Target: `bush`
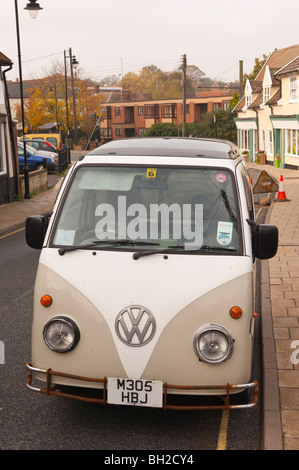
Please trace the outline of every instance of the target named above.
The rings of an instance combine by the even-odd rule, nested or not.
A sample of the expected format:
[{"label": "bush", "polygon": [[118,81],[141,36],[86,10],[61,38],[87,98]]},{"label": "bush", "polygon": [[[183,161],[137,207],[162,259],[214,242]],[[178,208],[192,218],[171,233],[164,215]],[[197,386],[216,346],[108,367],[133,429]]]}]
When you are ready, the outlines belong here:
[{"label": "bush", "polygon": [[177,125],[173,123],[159,123],[152,125],[152,127],[147,130],[144,135],[145,137],[162,136],[178,136],[179,134],[179,129]]},{"label": "bush", "polygon": [[[199,123],[186,123],[186,136],[208,138],[215,138],[217,133],[217,138],[230,141],[237,144],[237,131],[234,119],[234,114],[229,110],[223,110],[221,109],[214,112],[205,113]],[[182,125],[178,125],[174,123],[157,123],[147,130],[144,135],[145,137],[168,136],[182,136]],[[214,120],[214,114],[216,117],[216,126]]]}]

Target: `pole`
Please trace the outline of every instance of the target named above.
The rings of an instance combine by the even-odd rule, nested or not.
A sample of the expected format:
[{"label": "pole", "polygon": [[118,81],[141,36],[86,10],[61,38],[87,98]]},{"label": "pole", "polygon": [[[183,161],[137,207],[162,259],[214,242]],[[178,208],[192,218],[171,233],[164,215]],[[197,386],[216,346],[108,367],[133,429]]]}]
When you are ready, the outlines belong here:
[{"label": "pole", "polygon": [[19,24],[18,9],[17,0],[15,0],[15,9],[16,23],[17,35],[18,55],[19,69],[20,91],[21,103],[22,125],[22,130],[24,139],[23,143],[24,157],[24,172],[25,192],[24,196],[26,200],[31,198],[30,194],[29,181],[29,170],[27,160],[26,138],[25,137],[25,127],[24,104],[23,88],[22,71],[21,56],[20,37]]},{"label": "pole", "polygon": [[64,58],[65,76],[65,93],[66,109],[67,127],[67,145],[68,149],[70,147],[69,140],[69,123],[68,104],[68,100],[67,81],[67,72],[66,57],[66,53],[64,50]]},{"label": "pole", "polygon": [[57,96],[57,92],[56,79],[55,81],[54,89],[55,95],[55,102],[56,118],[57,128],[59,135],[60,133],[59,125],[58,114],[58,109]]},{"label": "pole", "polygon": [[214,123],[215,131],[215,135],[216,139],[218,137],[217,128],[217,121],[216,114],[214,114]]},{"label": "pole", "polygon": [[77,121],[76,118],[76,106],[75,97],[74,84],[73,65],[72,49],[70,48],[69,47],[70,66],[71,73],[72,89],[73,106],[73,110],[74,130],[74,137],[75,145],[79,144],[78,143]]},{"label": "pole", "polygon": [[241,59],[239,62],[239,99],[241,100],[243,96],[244,91],[243,90],[243,62]]},{"label": "pole", "polygon": [[182,136],[185,136],[186,134],[186,75],[187,61],[186,54],[184,54],[183,57],[183,80],[182,95],[183,101],[183,119],[182,132]]}]

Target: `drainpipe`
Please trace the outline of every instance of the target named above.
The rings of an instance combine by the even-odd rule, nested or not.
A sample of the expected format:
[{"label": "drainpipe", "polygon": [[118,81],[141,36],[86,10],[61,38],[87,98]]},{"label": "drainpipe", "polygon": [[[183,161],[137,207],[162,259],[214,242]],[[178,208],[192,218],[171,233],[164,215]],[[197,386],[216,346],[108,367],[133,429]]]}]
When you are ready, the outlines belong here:
[{"label": "drainpipe", "polygon": [[19,192],[18,176],[17,159],[15,143],[14,139],[13,126],[12,121],[11,110],[9,101],[9,97],[6,78],[6,73],[12,69],[13,65],[12,63],[7,69],[3,70],[3,77],[5,92],[6,103],[6,107],[8,114],[8,120],[10,137],[12,153],[13,157],[13,168],[15,184],[15,194],[17,195]]}]

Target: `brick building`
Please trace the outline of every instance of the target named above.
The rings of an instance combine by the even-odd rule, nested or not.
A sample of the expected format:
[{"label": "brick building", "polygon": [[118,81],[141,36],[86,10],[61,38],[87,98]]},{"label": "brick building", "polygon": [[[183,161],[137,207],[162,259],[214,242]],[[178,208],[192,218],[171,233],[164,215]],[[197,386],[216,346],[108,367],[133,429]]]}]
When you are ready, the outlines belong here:
[{"label": "brick building", "polygon": [[[119,94],[111,97],[109,101],[105,101],[102,107],[103,120],[100,125],[100,131],[101,141],[106,141],[120,139],[130,137],[138,137],[144,135],[145,131],[150,128],[153,124],[162,123],[174,123],[179,125],[183,123],[183,107],[182,98],[173,99],[153,100],[141,98],[137,99],[130,96],[130,91],[124,88]],[[232,98],[232,90],[228,88],[221,88],[217,87],[204,91],[198,92],[195,98],[186,98],[186,123],[198,123],[204,113],[219,109],[227,109]]]}]

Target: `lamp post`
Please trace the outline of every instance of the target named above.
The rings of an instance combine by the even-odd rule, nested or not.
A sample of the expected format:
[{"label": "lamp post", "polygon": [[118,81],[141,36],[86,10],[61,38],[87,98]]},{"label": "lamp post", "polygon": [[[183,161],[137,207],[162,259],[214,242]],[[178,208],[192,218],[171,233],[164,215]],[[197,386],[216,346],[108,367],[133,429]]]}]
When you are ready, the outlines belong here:
[{"label": "lamp post", "polygon": [[67,74],[66,54],[66,51],[64,51],[64,59],[65,77],[65,94],[66,110],[67,128],[67,148],[69,149],[70,144],[69,141],[69,123],[68,104],[68,99]]},{"label": "lamp post", "polygon": [[64,51],[64,57],[65,79],[65,92],[67,123],[67,135],[68,147],[70,146],[69,137],[69,125],[68,102],[68,95],[67,72],[67,66],[66,59],[69,58],[70,60],[71,84],[72,86],[73,110],[74,130],[74,138],[76,146],[78,142],[77,132],[76,109],[75,98],[74,85],[73,66],[78,64],[76,57],[72,54],[72,50],[73,49],[69,48],[69,53],[68,57],[66,51]]},{"label": "lamp post", "polygon": [[[15,0],[15,10],[16,24],[17,36],[18,56],[19,74],[20,90],[21,104],[22,124],[22,128],[23,136],[25,136],[25,127],[24,104],[23,88],[22,71],[21,54],[19,25],[18,8],[17,0]],[[25,137],[23,142],[24,158],[24,170],[25,192],[25,199],[30,199],[29,178],[29,171],[27,161],[26,140]],[[30,0],[24,9],[28,10],[32,18],[36,18],[38,14],[38,11],[42,9],[39,4],[36,3],[36,0]]]},{"label": "lamp post", "polygon": [[78,61],[74,55],[72,55],[72,51],[70,47],[69,50],[70,66],[71,72],[72,88],[73,106],[73,110],[74,130],[74,141],[76,146],[78,143],[78,132],[77,128],[76,109],[75,93],[74,86],[74,81],[73,66],[74,66],[78,65]]}]

